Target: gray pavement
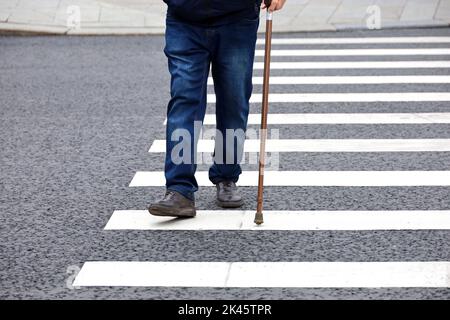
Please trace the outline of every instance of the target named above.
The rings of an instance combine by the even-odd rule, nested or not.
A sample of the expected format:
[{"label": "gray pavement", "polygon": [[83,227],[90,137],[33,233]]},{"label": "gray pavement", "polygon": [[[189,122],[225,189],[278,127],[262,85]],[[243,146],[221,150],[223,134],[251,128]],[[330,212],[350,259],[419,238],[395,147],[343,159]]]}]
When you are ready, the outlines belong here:
[{"label": "gray pavement", "polygon": [[[0,5],[0,33],[31,34],[113,35],[124,34],[160,34],[164,32],[166,5],[162,0],[1,0]],[[429,27],[448,26],[450,21],[450,0],[288,0],[283,10],[275,14],[274,32],[317,31],[330,31],[352,29],[372,29],[400,27]],[[259,31],[263,31],[262,25]]]},{"label": "gray pavement", "polygon": [[[229,298],[252,299],[266,298],[279,299],[369,299],[373,298],[450,299],[449,288],[359,289],[274,289],[137,288],[114,287],[70,289],[66,286],[68,266],[79,267],[86,261],[360,261],[450,261],[450,232],[443,230],[401,231],[249,231],[103,231],[113,211],[121,209],[142,209],[162,195],[163,187],[129,188],[129,183],[136,171],[163,170],[162,155],[147,153],[152,140],[164,138],[163,122],[169,94],[169,81],[161,36],[133,37],[0,37],[0,114],[0,143],[2,147],[0,178],[0,239],[0,299],[84,298],[219,299]],[[450,210],[450,189],[446,187],[271,187],[266,196],[266,210]],[[450,152],[428,153],[301,153],[281,154],[281,170],[450,170]],[[450,124],[414,125],[326,125],[279,126],[281,138],[450,138]],[[272,111],[285,112],[449,112],[449,102],[375,103],[335,103],[273,104]],[[273,91],[300,92],[322,92],[449,91],[450,85],[396,85],[387,88],[383,85],[330,85],[273,87]],[[450,29],[411,29],[407,30],[303,34],[280,34],[279,37],[440,35],[449,37]],[[345,71],[349,74],[449,74],[449,69],[405,69]],[[203,187],[197,196],[198,209],[217,210],[213,188]],[[242,188],[246,198],[244,209],[254,210],[256,187]],[[304,70],[307,75],[338,75],[343,70]],[[273,70],[272,75],[285,75],[293,71]],[[393,57],[385,56],[376,59],[390,61]],[[259,112],[258,105],[252,105],[252,112]],[[331,57],[322,57],[315,60],[329,61]],[[373,57],[357,57],[361,60],[372,60]],[[255,86],[255,92],[260,92],[262,86]],[[448,56],[440,57],[433,59],[448,60]],[[255,169],[248,164],[244,169]]]}]

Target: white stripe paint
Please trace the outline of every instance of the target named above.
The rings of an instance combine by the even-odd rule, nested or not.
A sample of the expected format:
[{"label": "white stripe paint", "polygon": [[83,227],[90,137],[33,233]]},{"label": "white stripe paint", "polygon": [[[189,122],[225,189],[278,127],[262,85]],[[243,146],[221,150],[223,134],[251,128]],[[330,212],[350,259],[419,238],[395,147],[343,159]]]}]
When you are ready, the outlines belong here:
[{"label": "white stripe paint", "polygon": [[[353,186],[361,187],[380,186],[450,186],[450,171],[266,171],[264,175],[264,186],[334,186],[338,187]],[[130,183],[130,187],[165,186],[164,171],[138,171],[135,175]],[[243,186],[257,186],[258,178],[258,171],[244,171],[240,176],[238,185]],[[200,171],[195,174],[199,186],[214,186],[209,180],[207,171]]]},{"label": "white stripe paint", "polygon": [[[450,123],[450,112],[446,113],[442,113],[268,113],[268,124],[355,124],[414,124],[441,123],[443,124]],[[252,125],[261,123],[261,114],[249,114],[248,120],[248,124]],[[206,114],[204,120],[204,125],[216,125],[215,114]]]},{"label": "white stripe paint", "polygon": [[255,211],[232,210],[198,210],[195,219],[178,219],[166,217],[157,217],[150,215],[147,210],[115,210],[104,230],[286,230],[316,231],[325,230],[349,230],[450,230],[450,211],[274,211],[264,210],[264,224],[258,227],[253,222]]},{"label": "white stripe paint", "polygon": [[[410,69],[429,68],[450,68],[450,61],[355,61],[347,62],[341,61],[335,62],[331,61],[321,62],[311,62],[308,61],[304,62],[271,62],[271,69],[405,69],[412,68]],[[253,67],[256,69],[263,69],[265,65],[261,62],[255,62]]]},{"label": "white stripe paint", "polygon": [[[291,103],[298,102],[302,103],[311,102],[394,102],[407,102],[430,101],[450,101],[450,92],[399,92],[389,93],[381,92],[379,93],[305,93],[301,94],[291,93],[271,93],[269,96],[269,102],[278,103]],[[260,103],[262,100],[262,94],[251,94],[250,103]],[[216,98],[215,94],[207,94],[207,103],[216,103]]]},{"label": "white stripe paint", "polygon": [[[268,139],[266,142],[266,151],[269,152],[450,152],[450,139]],[[213,153],[215,140],[202,140],[198,141],[197,151],[204,153]],[[259,152],[260,145],[260,141],[256,139],[247,139],[244,145],[244,152]],[[152,153],[160,153],[166,151],[166,140],[154,140],[149,150]]]},{"label": "white stripe paint", "polygon": [[[351,38],[278,38],[272,39],[272,44],[279,45],[298,45],[321,44],[377,44],[384,43],[389,44],[420,43],[450,43],[450,37],[440,36],[436,37],[373,37]],[[257,39],[257,45],[264,45],[265,41],[262,37],[261,39]]]},{"label": "white stripe paint", "polygon": [[[381,49],[321,49],[313,50],[315,49],[299,50],[271,50],[271,56],[327,56],[325,57],[334,56],[378,56],[419,55],[450,55],[450,49],[446,48],[424,48],[416,49],[418,48],[402,49],[388,49],[385,48]],[[255,56],[264,56],[264,50],[255,50]]]},{"label": "white stripe paint", "polygon": [[396,287],[415,287],[446,288],[450,286],[450,262],[279,262],[158,262],[136,261],[91,261],[85,263],[74,281],[73,286],[128,286],[151,287],[294,287],[302,288],[347,287],[375,288]]},{"label": "white stripe paint", "polygon": [[[303,77],[289,76],[286,77],[282,76],[278,77],[276,76],[270,77],[270,84],[275,85],[287,84],[291,85],[298,84],[315,84],[313,85],[322,84],[404,84],[409,83],[414,84],[450,83],[450,76],[442,75],[435,76],[431,75],[419,75],[417,76],[409,75],[407,76],[310,76],[312,77],[307,76]],[[263,84],[263,77],[253,77],[253,84],[258,85]],[[208,77],[208,85],[213,85],[213,79]]]}]

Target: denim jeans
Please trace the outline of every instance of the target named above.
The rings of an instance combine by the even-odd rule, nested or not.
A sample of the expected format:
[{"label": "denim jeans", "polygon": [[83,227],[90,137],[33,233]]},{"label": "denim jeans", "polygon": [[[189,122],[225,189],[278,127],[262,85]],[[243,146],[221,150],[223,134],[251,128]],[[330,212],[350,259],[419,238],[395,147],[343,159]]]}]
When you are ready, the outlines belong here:
[{"label": "denim jeans", "polygon": [[[193,200],[194,192],[198,190],[198,185],[194,175],[196,171],[196,146],[198,139],[198,132],[194,128],[194,122],[203,123],[207,104],[207,79],[211,68],[216,98],[216,128],[224,137],[222,144],[216,143],[213,157],[214,161],[209,170],[209,178],[214,184],[228,180],[237,181],[241,172],[240,164],[244,141],[233,137],[232,148],[227,148],[227,129],[246,131],[249,108],[249,101],[252,91],[252,79],[254,55],[259,19],[244,19],[238,22],[214,27],[201,27],[185,23],[168,14],[166,18],[165,48],[164,52],[168,59],[168,65],[171,78],[171,98],[168,104],[167,113],[165,176],[167,189],[176,191]],[[189,150],[184,149],[178,154],[178,148],[184,137],[180,132],[189,132]],[[174,161],[173,152],[191,161]],[[229,152],[233,152],[231,157],[226,158]]]}]

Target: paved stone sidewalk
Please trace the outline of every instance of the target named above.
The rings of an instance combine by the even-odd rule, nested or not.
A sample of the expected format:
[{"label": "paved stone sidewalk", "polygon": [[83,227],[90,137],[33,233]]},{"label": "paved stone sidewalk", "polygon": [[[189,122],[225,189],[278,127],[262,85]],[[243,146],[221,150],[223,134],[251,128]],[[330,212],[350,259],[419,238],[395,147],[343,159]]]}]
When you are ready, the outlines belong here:
[{"label": "paved stone sidewalk", "polygon": [[[0,33],[38,33],[61,34],[159,34],[164,32],[164,20],[166,5],[162,0],[0,0]],[[344,29],[437,26],[448,26],[450,22],[450,0],[287,0],[285,8],[276,14],[274,24],[274,32],[305,31],[327,31]]]}]

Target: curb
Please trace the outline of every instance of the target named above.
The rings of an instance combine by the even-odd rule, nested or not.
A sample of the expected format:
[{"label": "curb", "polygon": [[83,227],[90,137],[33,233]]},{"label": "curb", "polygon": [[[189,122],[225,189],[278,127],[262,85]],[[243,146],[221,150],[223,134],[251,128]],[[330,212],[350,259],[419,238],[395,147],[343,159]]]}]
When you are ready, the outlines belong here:
[{"label": "curb", "polygon": [[[165,27],[89,27],[76,30],[61,26],[39,25],[35,25],[11,23],[0,23],[0,35],[15,36],[39,36],[43,35],[48,36],[62,35],[79,36],[121,36],[144,35],[163,35],[165,31]],[[318,24],[317,25],[301,26],[297,27],[289,26],[280,26],[272,31],[275,33],[313,32],[331,32],[365,30],[369,30],[365,24]],[[449,22],[441,21],[434,21],[389,22],[383,25],[377,30],[396,29],[403,28],[407,29],[412,28],[441,28],[450,26]],[[260,29],[257,33],[263,33],[265,29]]]},{"label": "curb", "polygon": [[63,35],[67,33],[67,28],[62,26],[35,25],[24,24],[10,23],[0,23],[0,35],[16,35],[20,36],[39,35]]},{"label": "curb", "polygon": [[85,28],[76,30],[74,29],[68,29],[65,35],[76,36],[122,36],[155,35],[164,35],[165,28],[157,27],[147,27],[143,28],[139,27],[125,27],[123,28],[119,27],[115,28],[111,27],[106,28],[98,27],[99,28],[93,27]]}]

